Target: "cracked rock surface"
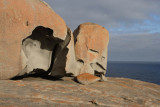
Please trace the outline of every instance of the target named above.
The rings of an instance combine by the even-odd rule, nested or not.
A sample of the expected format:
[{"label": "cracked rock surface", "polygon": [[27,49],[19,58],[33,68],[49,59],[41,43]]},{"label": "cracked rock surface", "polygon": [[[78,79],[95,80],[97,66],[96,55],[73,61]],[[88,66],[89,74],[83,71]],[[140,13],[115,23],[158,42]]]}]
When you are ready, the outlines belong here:
[{"label": "cracked rock surface", "polygon": [[0,83],[0,106],[34,106],[32,107],[39,106],[46,106],[51,107],[55,106],[66,107],[70,107],[74,106],[81,107],[92,106],[92,107],[96,106],[113,107],[122,107],[126,106],[143,107],[141,106],[150,107],[156,107],[160,106],[160,86],[155,84],[130,79],[122,78],[113,78],[109,77],[107,82],[98,82],[88,85],[82,85],[75,82],[69,77],[62,78],[61,80],[55,80],[52,78],[44,79],[37,77],[38,78],[28,77],[26,78],[21,79],[23,80],[1,80]]}]

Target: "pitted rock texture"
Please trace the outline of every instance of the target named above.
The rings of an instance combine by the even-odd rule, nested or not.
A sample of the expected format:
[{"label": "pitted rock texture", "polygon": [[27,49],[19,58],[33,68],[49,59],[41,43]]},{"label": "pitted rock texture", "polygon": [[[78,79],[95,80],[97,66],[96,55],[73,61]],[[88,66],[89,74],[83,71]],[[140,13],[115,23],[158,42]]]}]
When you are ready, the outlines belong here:
[{"label": "pitted rock texture", "polygon": [[72,107],[70,106],[77,107],[84,107],[88,106],[92,107],[96,106],[105,107],[159,107],[160,105],[160,86],[155,84],[130,79],[122,78],[108,78],[108,81],[104,82],[98,82],[88,85],[82,85],[75,82],[70,78],[62,78],[62,80],[55,80],[52,78],[49,80],[38,78],[29,77],[27,78],[23,78],[23,80],[1,80],[0,83],[0,106],[33,106],[31,107],[41,106],[54,107],[52,106],[68,107]]},{"label": "pitted rock texture", "polygon": [[107,58],[108,50],[109,34],[107,30],[103,27],[97,24],[92,23],[88,22],[89,23],[84,23],[80,25],[79,26],[74,32],[75,49],[75,54],[78,61],[81,65],[80,72],[79,74],[86,73],[94,74],[99,73],[104,75],[106,73],[107,67]]},{"label": "pitted rock texture", "polygon": [[[64,41],[67,35],[67,29],[66,24],[63,19],[52,10],[47,4],[40,0],[15,0],[17,1],[11,0],[0,0],[0,51],[0,79],[7,79],[11,78],[15,76],[19,73],[26,67],[27,59],[24,54],[22,50],[22,43],[23,39],[24,39],[31,35],[33,30],[38,26],[43,26],[51,29],[54,31],[53,35],[58,38]],[[35,42],[39,45],[41,43],[37,42]]]}]

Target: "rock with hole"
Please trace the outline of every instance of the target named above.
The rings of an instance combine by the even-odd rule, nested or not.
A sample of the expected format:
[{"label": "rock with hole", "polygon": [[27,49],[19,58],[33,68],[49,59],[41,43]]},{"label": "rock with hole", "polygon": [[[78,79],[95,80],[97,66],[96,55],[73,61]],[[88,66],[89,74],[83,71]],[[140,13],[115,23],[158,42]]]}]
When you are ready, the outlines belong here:
[{"label": "rock with hole", "polygon": [[[69,50],[67,46],[68,45],[71,38],[71,35],[67,35],[68,29],[63,19],[57,14],[45,3],[39,0],[17,0],[16,2],[12,0],[1,0],[0,3],[0,39],[0,79],[9,79],[17,75],[22,75],[38,70],[42,70],[46,71],[50,70],[52,75],[63,75],[65,74],[66,64],[67,61],[61,63],[64,63],[64,65],[58,63],[62,61],[58,56],[58,54],[64,52],[63,50]],[[65,58],[69,56],[68,53],[70,52],[66,51],[65,52]],[[61,70],[58,70],[62,68],[62,72],[58,72]]]}]

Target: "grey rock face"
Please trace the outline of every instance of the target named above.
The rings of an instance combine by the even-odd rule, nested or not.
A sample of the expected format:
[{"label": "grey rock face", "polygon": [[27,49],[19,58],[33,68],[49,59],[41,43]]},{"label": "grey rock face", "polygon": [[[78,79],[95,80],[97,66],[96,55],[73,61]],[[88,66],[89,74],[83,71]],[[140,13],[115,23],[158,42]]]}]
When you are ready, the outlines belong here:
[{"label": "grey rock face", "polygon": [[[23,59],[25,59],[24,64],[25,67],[24,67],[23,71],[18,74],[18,76],[20,76],[26,74],[32,74],[40,72],[38,71],[43,71],[50,75],[60,77],[65,76],[66,72],[65,68],[66,66],[68,52],[71,47],[67,47],[70,42],[71,38],[71,35],[68,30],[68,32],[66,37],[65,40],[61,40],[60,38],[54,37],[54,32],[52,29],[43,27],[44,26],[38,26],[33,30],[32,34],[23,40],[22,47],[22,52],[24,56]],[[68,61],[69,63],[69,58]]]},{"label": "grey rock face", "polygon": [[20,75],[29,74],[31,72],[36,70],[37,69],[41,69],[45,71],[47,71],[49,68],[51,63],[52,57],[52,51],[58,43],[61,40],[59,40],[53,36],[53,30],[41,26],[37,26],[33,31],[32,34],[23,40],[22,45],[22,53],[24,53],[24,59],[26,59],[24,63],[24,69],[18,74]]}]

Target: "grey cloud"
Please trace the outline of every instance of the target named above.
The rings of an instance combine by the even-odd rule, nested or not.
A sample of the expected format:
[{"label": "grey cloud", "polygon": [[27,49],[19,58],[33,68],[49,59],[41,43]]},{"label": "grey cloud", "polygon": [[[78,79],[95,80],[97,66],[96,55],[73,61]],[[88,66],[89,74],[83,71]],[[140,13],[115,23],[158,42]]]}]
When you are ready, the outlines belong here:
[{"label": "grey cloud", "polygon": [[136,34],[138,35],[129,34],[119,35],[121,36],[114,35],[110,36],[109,51],[109,55],[108,60],[115,61],[148,61],[155,61],[159,62],[160,60],[160,54],[159,56],[160,50],[160,33],[156,33],[158,34]]},{"label": "grey cloud", "polygon": [[135,22],[140,23],[145,19],[151,19],[150,14],[156,14],[160,13],[159,4],[160,6],[160,1],[156,0],[46,0],[44,1],[48,2],[55,11],[62,16],[69,26],[73,29],[74,29],[80,24],[84,22],[94,22],[103,26],[107,28],[114,27],[118,27],[122,24],[124,24],[127,26],[131,25]]},{"label": "grey cloud", "polygon": [[[155,19],[151,17],[151,14],[159,15],[160,17],[160,0],[45,0],[54,10],[57,13],[64,19],[69,27],[73,30],[80,24],[86,22],[93,22],[101,25],[108,29],[110,33],[109,54],[108,60],[117,61],[117,60],[122,61],[160,61],[160,55],[157,53],[160,53],[160,34],[147,34],[149,29],[150,30],[155,30],[156,33],[160,27],[160,20],[156,21]],[[149,20],[153,24],[148,25],[144,23],[144,20]],[[118,29],[123,29],[119,31],[118,30]],[[129,31],[130,28],[132,32]],[[136,26],[134,25],[137,24]]]}]

